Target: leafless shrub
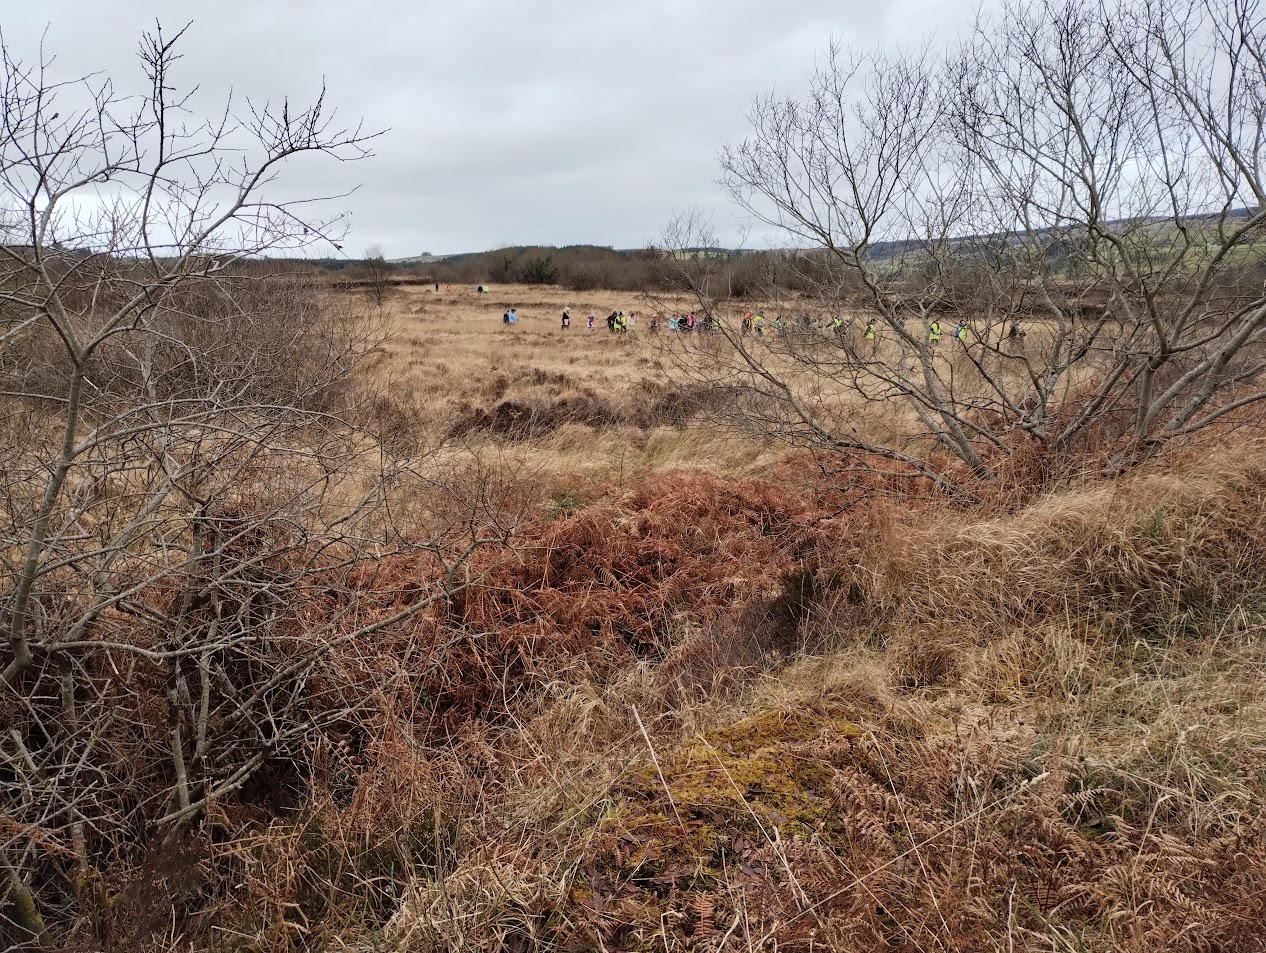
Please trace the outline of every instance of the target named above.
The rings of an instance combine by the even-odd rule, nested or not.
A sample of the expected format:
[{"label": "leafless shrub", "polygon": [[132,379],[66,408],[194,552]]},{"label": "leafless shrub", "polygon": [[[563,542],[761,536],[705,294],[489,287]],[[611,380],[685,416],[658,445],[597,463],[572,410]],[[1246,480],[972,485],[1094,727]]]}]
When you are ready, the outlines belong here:
[{"label": "leafless shrub", "polygon": [[364,258],[355,271],[355,275],[363,285],[366,294],[376,308],[381,309],[395,290],[392,280],[392,267],[385,259],[380,245],[373,245],[366,249]]},{"label": "leafless shrub", "polygon": [[[717,312],[718,303],[749,287],[719,287],[712,264],[676,254],[664,258],[706,312],[717,313],[723,346],[698,347],[678,362],[693,375],[744,387],[750,395],[735,418],[799,444],[886,457],[897,467],[962,492],[964,471],[974,479],[994,481],[1008,456],[1029,443],[1049,453],[1085,452],[1116,473],[1205,428],[1233,424],[1261,412],[1266,307],[1261,285],[1252,280],[1266,230],[1266,191],[1260,162],[1266,29],[1258,5],[1225,2],[1166,5],[1140,1],[1106,5],[1078,2],[1007,6],[941,59],[932,48],[905,55],[855,55],[834,48],[802,98],[761,97],[751,108],[752,136],[722,152],[723,180],[740,208],[784,232],[793,248],[781,260],[814,288],[812,302],[781,298],[776,274],[762,280],[763,325],[744,335],[738,314]],[[672,224],[662,244],[670,250],[708,245],[708,230],[689,214]],[[874,425],[882,418],[910,440],[900,441]]]},{"label": "leafless shrub", "polygon": [[[316,750],[350,736],[373,714],[375,687],[400,673],[374,664],[373,640],[391,638],[404,658],[424,658],[414,623],[470,581],[459,569],[482,544],[504,538],[508,527],[484,480],[455,485],[415,455],[384,458],[369,428],[359,368],[382,340],[382,328],[324,301],[302,283],[245,266],[246,258],[338,236],[339,221],[299,217],[313,205],[278,203],[264,189],[289,157],[308,152],[349,159],[367,156],[372,134],[335,125],[322,94],[312,106],[254,104],[244,116],[199,120],[172,85],[177,40],[159,32],[144,38],[140,53],[150,91],[140,101],[121,98],[106,79],[54,84],[45,75],[46,60],[26,65],[4,47],[0,132],[0,376],[5,412],[0,490],[0,724],[0,871],[0,939],[13,948],[97,940],[113,949],[169,927],[178,899],[199,886],[184,876],[196,865],[204,820],[221,809],[284,811],[301,799]],[[369,585],[383,558],[407,553],[419,572],[405,589]]]}]

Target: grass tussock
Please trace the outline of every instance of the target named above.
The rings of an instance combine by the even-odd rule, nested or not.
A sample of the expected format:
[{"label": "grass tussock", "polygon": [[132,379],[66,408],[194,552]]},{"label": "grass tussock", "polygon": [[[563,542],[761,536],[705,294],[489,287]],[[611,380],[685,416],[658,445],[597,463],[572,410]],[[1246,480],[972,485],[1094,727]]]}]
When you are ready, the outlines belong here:
[{"label": "grass tussock", "polygon": [[[987,521],[940,513],[933,525],[903,527],[882,554],[886,562],[876,568],[876,596],[913,625],[931,621],[998,630],[1074,613],[1088,623],[1109,628],[1118,636],[1150,638],[1182,630],[1207,631],[1257,586],[1252,574],[1263,560],[1263,510],[1266,505],[1259,468],[1240,465],[1214,477],[1187,474],[1150,476],[1060,494],[1041,500],[1018,513]],[[922,590],[922,599],[908,599],[912,586]]]}]

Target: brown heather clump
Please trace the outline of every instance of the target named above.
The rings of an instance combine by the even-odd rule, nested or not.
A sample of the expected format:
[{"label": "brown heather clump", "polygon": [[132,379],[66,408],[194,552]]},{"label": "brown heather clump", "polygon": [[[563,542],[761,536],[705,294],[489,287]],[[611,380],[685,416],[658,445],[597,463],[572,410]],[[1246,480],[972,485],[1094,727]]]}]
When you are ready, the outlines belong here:
[{"label": "brown heather clump", "polygon": [[[704,474],[667,471],[648,479],[633,492],[609,486],[599,501],[544,511],[521,527],[511,548],[480,553],[469,567],[475,583],[456,592],[444,605],[409,624],[408,644],[427,646],[427,666],[414,677],[414,689],[428,698],[427,719],[440,718],[456,729],[472,717],[490,719],[507,716],[506,702],[573,669],[575,677],[610,674],[640,659],[676,664],[713,630],[724,630],[730,639],[748,639],[755,634],[736,631],[755,612],[776,615],[798,577],[797,547],[806,527],[807,504],[773,484],[756,480],[728,481]],[[388,601],[420,584],[429,568],[406,558],[385,560],[351,586],[376,588]],[[726,667],[759,659],[761,646],[756,644],[726,660]],[[754,642],[795,636],[784,624],[784,632],[754,637]]]}]

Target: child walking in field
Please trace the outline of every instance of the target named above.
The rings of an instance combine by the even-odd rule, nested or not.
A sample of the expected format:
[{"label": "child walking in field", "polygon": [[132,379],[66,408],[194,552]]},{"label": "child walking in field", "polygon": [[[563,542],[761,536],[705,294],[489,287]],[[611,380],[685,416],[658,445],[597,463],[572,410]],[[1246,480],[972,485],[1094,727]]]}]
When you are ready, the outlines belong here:
[{"label": "child walking in field", "polygon": [[587,329],[592,332],[595,328],[595,314],[591,310],[587,317]]}]

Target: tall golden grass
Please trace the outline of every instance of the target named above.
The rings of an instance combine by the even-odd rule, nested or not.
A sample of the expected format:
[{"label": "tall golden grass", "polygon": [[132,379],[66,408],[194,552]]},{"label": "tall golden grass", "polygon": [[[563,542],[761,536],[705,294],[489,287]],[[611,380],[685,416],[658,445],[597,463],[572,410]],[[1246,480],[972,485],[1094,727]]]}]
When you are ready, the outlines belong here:
[{"label": "tall golden grass", "polygon": [[[692,425],[688,400],[684,407],[649,331],[650,306],[637,295],[603,291],[573,293],[550,287],[495,286],[484,296],[472,288],[442,285],[439,293],[428,287],[405,287],[384,306],[397,337],[373,365],[372,373],[389,383],[394,399],[382,415],[416,433],[458,431],[469,445],[498,453],[570,492],[574,487],[612,479],[630,481],[636,475],[670,466],[739,475],[755,474],[775,463],[781,451],[772,442]],[[631,334],[612,335],[606,327],[606,315],[618,310],[638,316]],[[500,316],[512,305],[519,313],[519,323],[503,326]],[[561,329],[562,308],[570,306],[571,328]],[[595,331],[586,329],[586,315],[595,313]],[[685,298],[675,303],[685,312],[695,305]]]}]

